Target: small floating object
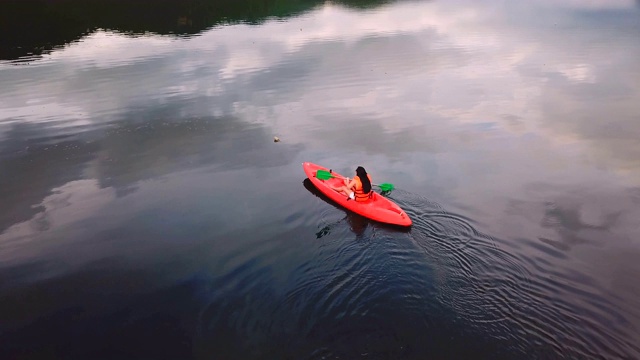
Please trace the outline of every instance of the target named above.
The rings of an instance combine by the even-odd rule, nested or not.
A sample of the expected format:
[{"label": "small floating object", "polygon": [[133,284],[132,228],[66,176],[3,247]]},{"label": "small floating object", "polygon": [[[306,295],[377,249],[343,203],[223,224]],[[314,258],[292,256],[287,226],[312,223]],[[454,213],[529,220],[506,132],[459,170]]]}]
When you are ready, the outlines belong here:
[{"label": "small floating object", "polygon": [[280,139],[276,136],[274,136],[274,142],[280,142]]}]

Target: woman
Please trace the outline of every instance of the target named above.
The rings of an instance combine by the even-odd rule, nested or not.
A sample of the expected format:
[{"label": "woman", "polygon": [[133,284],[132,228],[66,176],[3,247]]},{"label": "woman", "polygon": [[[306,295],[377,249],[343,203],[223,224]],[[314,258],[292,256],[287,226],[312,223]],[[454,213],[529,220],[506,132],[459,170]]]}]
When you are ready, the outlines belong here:
[{"label": "woman", "polygon": [[351,199],[354,199],[358,202],[364,202],[370,199],[373,194],[370,176],[362,166],[358,166],[356,170],[356,176],[351,180],[345,177],[343,186],[333,188],[334,190],[344,194]]}]

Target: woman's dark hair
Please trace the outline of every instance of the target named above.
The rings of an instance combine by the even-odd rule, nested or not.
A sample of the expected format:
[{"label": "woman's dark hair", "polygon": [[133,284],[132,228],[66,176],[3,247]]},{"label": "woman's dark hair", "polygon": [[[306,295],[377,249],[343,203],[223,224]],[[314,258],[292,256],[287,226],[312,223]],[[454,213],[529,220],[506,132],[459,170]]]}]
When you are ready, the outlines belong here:
[{"label": "woman's dark hair", "polygon": [[366,171],[362,166],[358,166],[356,170],[356,173],[358,177],[359,177],[362,184],[362,189],[365,194],[369,193],[371,190],[371,183],[367,175]]}]

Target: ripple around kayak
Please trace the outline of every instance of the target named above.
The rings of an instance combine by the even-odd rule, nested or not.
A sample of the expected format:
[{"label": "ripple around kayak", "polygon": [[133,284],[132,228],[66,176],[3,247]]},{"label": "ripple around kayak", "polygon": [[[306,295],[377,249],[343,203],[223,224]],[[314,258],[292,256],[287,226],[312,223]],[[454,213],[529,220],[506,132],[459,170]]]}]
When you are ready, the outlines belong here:
[{"label": "ripple around kayak", "polygon": [[[509,243],[479,232],[463,217],[445,212],[438,206],[418,197],[395,192],[399,203],[415,221],[410,235],[436,265],[436,280],[438,284],[438,301],[452,309],[471,327],[500,339],[506,339],[513,348],[513,352],[525,355],[539,354],[543,356],[577,358],[622,358],[627,354],[638,352],[638,345],[622,340],[628,338],[626,331],[631,325],[622,314],[622,309],[614,305],[602,291],[602,286],[589,276],[572,269],[570,264],[555,264],[556,260],[564,261],[567,257],[552,246],[522,239],[513,253],[506,252],[496,245]],[[532,339],[526,344],[522,343],[521,338]],[[536,250],[540,255],[532,255],[530,250]],[[520,248],[525,248],[528,252],[520,253]]]},{"label": "ripple around kayak", "polygon": [[[211,282],[209,298],[199,317],[195,344],[196,352],[203,355],[212,354],[216,348],[230,349],[225,355],[229,357],[251,358],[291,356],[302,359],[372,357],[386,354],[396,358],[406,358],[409,345],[417,341],[408,329],[425,326],[424,313],[428,308],[432,286],[424,276],[424,257],[408,237],[408,232],[367,220],[368,226],[362,234],[354,236],[343,210],[325,207],[329,210],[318,208],[318,223],[334,222],[330,231],[320,239],[312,237],[307,240],[312,248],[310,257],[296,257],[300,262],[287,271],[287,279],[277,288],[272,266],[259,259],[266,258],[264,252],[274,252],[267,245],[249,253],[239,251],[233,260],[222,265],[226,273]],[[301,229],[290,229],[299,234]]]},{"label": "ripple around kayak", "polygon": [[[287,357],[306,359],[337,358],[412,358],[416,354],[456,354],[465,357],[477,350],[494,358],[622,358],[639,350],[628,335],[632,326],[623,313],[602,291],[597,281],[550,254],[537,243],[529,245],[534,240],[518,239],[518,246],[508,247],[509,242],[481,233],[463,216],[449,213],[437,204],[400,190],[395,190],[390,196],[414,218],[414,225],[410,231],[402,231],[365,219],[365,230],[354,235],[347,212],[320,205],[313,210],[318,215],[303,227],[308,234],[307,256],[290,256],[300,262],[285,271],[287,280],[278,279],[273,261],[282,250],[272,245],[277,239],[262,242],[252,249],[237,250],[224,265],[224,274],[210,283],[210,297],[199,316],[195,349],[205,357],[213,354],[244,358]],[[314,224],[318,228],[330,227],[322,237],[313,236]],[[456,343],[465,349],[441,349]],[[300,228],[290,228],[291,233],[300,237]],[[219,348],[230,349],[224,354],[215,353]]]}]

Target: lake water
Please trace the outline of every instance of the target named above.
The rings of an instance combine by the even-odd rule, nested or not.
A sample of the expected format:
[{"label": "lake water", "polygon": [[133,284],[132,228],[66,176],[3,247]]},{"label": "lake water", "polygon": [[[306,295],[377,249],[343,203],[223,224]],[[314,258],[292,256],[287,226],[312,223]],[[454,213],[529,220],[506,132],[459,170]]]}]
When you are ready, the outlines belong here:
[{"label": "lake water", "polygon": [[[0,333],[0,359],[640,359],[640,2],[628,0],[450,1],[191,1],[128,2],[86,1],[0,4]],[[397,188],[387,195],[410,215],[415,224],[406,231],[370,221],[329,202],[306,180],[302,167],[307,160],[349,175],[362,164],[377,182],[391,182]]]}]

